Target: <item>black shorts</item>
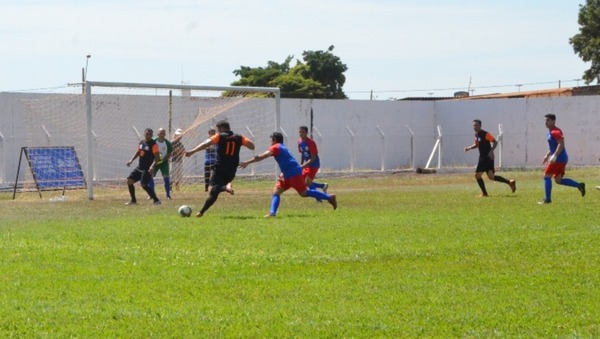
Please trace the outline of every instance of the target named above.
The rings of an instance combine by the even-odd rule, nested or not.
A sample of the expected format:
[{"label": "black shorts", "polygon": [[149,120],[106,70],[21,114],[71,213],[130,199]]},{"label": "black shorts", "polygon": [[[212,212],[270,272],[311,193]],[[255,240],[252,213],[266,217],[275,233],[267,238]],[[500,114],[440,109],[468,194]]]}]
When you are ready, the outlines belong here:
[{"label": "black shorts", "polygon": [[488,157],[484,157],[486,158],[480,158],[476,168],[476,173],[482,172],[486,172],[486,173],[491,170],[493,173],[495,172],[494,167],[494,160],[493,160]]},{"label": "black shorts", "polygon": [[152,176],[149,172],[149,171],[142,170],[135,168],[130,174],[127,179],[131,179],[135,184],[135,182],[140,181],[141,185],[145,187],[146,186],[147,186]]},{"label": "black shorts", "polygon": [[215,166],[209,181],[209,185],[213,187],[218,186],[222,186],[227,184],[233,181],[236,175],[237,167],[229,167]]},{"label": "black shorts", "polygon": [[206,163],[205,162],[204,167],[205,174],[209,173],[215,169],[215,165],[214,164],[210,164]]}]

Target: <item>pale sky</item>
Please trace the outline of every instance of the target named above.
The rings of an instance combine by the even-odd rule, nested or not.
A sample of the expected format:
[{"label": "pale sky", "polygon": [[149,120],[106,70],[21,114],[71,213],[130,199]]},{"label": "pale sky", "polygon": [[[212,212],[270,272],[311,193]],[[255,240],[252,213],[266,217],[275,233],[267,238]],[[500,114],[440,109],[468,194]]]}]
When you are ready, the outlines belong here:
[{"label": "pale sky", "polygon": [[330,45],[336,46],[333,51],[348,67],[344,92],[352,99],[370,99],[384,100],[414,96],[451,96],[455,91],[471,89],[473,95],[552,88],[583,85],[582,74],[589,66],[576,55],[568,41],[580,29],[577,20],[579,5],[585,0],[506,0],[502,1],[474,0],[453,1],[431,0],[144,0],[0,0],[0,92],[29,91],[80,82],[88,53],[87,80],[97,81],[226,86],[238,79],[232,72],[241,66],[265,67],[268,61],[283,62],[288,55],[301,60],[303,51],[327,50]]}]

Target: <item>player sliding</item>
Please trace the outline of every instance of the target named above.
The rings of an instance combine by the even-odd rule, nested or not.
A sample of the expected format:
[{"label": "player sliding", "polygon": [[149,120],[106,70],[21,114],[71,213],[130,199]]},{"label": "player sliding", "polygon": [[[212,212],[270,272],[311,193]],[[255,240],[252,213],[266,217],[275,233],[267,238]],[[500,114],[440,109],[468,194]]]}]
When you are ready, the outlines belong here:
[{"label": "player sliding", "polygon": [[337,208],[336,196],[333,194],[330,195],[316,190],[307,188],[306,183],[302,174],[302,168],[287,148],[283,143],[283,135],[278,132],[274,132],[271,136],[271,145],[267,151],[248,160],[240,163],[239,167],[243,169],[252,163],[261,161],[269,157],[273,156],[278,164],[282,173],[279,178],[275,186],[272,198],[270,210],[266,217],[275,217],[279,206],[281,194],[290,188],[294,188],[301,197],[311,197],[316,199],[317,201],[326,200],[332,205],[334,210]]},{"label": "player sliding", "polygon": [[217,133],[212,136],[191,150],[185,153],[186,157],[189,157],[195,153],[208,148],[212,145],[217,145],[217,158],[214,169],[209,182],[209,196],[206,200],[201,210],[197,213],[196,217],[202,217],[207,210],[215,203],[218,197],[221,192],[226,192],[233,195],[234,193],[231,183],[235,177],[239,161],[239,154],[242,145],[252,150],[256,147],[251,140],[240,134],[235,134],[230,130],[230,126],[227,121],[223,120],[217,123]]}]

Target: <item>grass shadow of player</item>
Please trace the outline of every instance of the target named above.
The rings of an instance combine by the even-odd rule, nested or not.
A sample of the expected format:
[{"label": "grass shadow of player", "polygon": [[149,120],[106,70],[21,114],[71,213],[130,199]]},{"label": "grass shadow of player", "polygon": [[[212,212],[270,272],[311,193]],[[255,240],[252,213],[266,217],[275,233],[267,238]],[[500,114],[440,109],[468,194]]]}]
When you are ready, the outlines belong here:
[{"label": "grass shadow of player", "polygon": [[[312,218],[316,215],[312,214],[304,213],[293,213],[289,214],[285,213],[286,214],[279,214],[273,219],[280,219],[284,218],[287,219],[308,218]],[[258,215],[237,215],[235,216],[227,216],[223,217],[224,219],[239,220],[245,220],[260,219],[264,218],[264,215],[256,216]]]}]

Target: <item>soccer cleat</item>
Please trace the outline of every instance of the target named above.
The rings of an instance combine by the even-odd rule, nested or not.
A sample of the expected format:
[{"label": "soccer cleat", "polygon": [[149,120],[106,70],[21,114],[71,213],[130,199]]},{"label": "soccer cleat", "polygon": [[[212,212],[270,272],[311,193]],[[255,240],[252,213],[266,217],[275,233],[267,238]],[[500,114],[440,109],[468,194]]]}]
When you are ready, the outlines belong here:
[{"label": "soccer cleat", "polygon": [[514,180],[510,180],[509,185],[511,189],[512,193],[515,193],[516,189],[516,181]]},{"label": "soccer cleat", "polygon": [[199,218],[203,216],[204,215],[200,212],[199,211],[196,215],[197,218]]},{"label": "soccer cleat", "polygon": [[580,192],[582,197],[584,197],[586,193],[585,184],[586,183],[579,183],[578,188],[578,189]]},{"label": "soccer cleat", "polygon": [[540,201],[537,203],[541,205],[547,204],[549,204],[552,202],[549,200],[544,199]]},{"label": "soccer cleat", "polygon": [[322,189],[323,192],[326,193],[327,193],[328,187],[328,183],[324,183],[324,187]]},{"label": "soccer cleat", "polygon": [[234,195],[234,191],[232,187],[231,183],[229,183],[226,185],[225,192],[226,192],[232,195]]},{"label": "soccer cleat", "polygon": [[166,197],[167,200],[172,200],[171,196],[169,195],[167,196]]},{"label": "soccer cleat", "polygon": [[161,205],[161,201],[159,200],[157,200],[152,203],[155,205]]},{"label": "soccer cleat", "polygon": [[263,217],[268,218],[273,218],[277,216],[274,214],[268,213],[270,214],[268,214]]},{"label": "soccer cleat", "polygon": [[125,205],[135,205],[138,203],[135,201],[128,201],[130,202],[126,202]]},{"label": "soccer cleat", "polygon": [[477,197],[484,198],[489,197],[489,195],[487,194],[482,193]]},{"label": "soccer cleat", "polygon": [[600,186],[596,186],[596,189],[600,190]]},{"label": "soccer cleat", "polygon": [[334,210],[338,209],[337,208],[337,203],[336,196],[335,194],[331,194],[329,199],[328,202],[332,205]]}]

